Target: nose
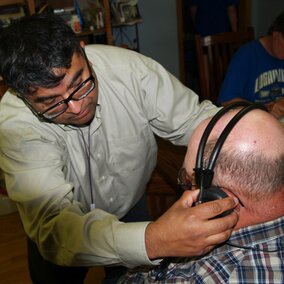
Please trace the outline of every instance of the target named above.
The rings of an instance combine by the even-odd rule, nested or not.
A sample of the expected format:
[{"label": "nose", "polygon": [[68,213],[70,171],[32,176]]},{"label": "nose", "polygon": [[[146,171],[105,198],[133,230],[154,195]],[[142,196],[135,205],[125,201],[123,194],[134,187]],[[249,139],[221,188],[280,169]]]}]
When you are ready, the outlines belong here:
[{"label": "nose", "polygon": [[82,101],[76,101],[70,100],[68,103],[68,108],[66,112],[77,114],[80,113],[82,105]]}]

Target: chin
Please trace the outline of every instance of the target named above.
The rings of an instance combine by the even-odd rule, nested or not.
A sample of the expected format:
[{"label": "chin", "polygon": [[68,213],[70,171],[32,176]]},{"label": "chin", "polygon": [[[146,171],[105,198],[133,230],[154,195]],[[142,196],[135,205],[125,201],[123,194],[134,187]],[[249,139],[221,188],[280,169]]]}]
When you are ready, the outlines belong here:
[{"label": "chin", "polygon": [[87,113],[89,114],[81,118],[77,118],[76,115],[68,118],[61,118],[55,119],[54,118],[53,123],[58,124],[70,125],[81,126],[89,125],[92,121],[94,117],[94,113]]},{"label": "chin", "polygon": [[70,122],[66,123],[68,124],[79,126],[82,126],[89,125],[92,121],[94,117],[94,114],[92,114],[88,113],[90,114],[80,119],[76,119],[76,118],[68,121]]},{"label": "chin", "polygon": [[56,123],[68,125],[82,126],[89,125],[92,121],[95,115],[96,109],[95,107],[91,107],[89,106],[82,114],[82,115],[67,113],[62,118],[58,118],[58,119],[53,121]]},{"label": "chin", "polygon": [[94,117],[93,115],[92,117],[83,121],[72,123],[73,125],[80,126],[84,126],[89,125],[92,121]]}]

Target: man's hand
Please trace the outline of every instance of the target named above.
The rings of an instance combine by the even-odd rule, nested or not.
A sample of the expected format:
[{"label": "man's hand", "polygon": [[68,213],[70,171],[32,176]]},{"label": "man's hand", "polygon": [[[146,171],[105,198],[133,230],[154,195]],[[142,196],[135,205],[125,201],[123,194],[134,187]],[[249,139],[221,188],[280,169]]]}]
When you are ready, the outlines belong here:
[{"label": "man's hand", "polygon": [[266,106],[271,114],[275,116],[275,117],[279,119],[280,118],[284,116],[284,98],[281,98],[273,102],[267,104]]},{"label": "man's hand", "polygon": [[191,206],[196,202],[199,191],[186,191],[178,201],[166,212],[157,220],[147,226],[145,234],[145,239],[148,256],[151,259],[174,256],[187,257],[201,255],[206,253],[211,250],[217,245],[227,240],[230,236],[234,227],[238,220],[238,214],[234,212],[225,217],[216,219],[212,219],[223,212],[236,207],[237,201],[231,198],[227,198],[215,201],[204,203],[194,207]]}]

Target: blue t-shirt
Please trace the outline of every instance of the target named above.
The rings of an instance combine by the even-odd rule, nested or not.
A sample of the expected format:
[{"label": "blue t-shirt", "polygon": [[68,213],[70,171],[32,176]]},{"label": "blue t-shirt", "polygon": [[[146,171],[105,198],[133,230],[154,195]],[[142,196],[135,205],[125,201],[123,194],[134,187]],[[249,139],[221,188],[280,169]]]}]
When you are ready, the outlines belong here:
[{"label": "blue t-shirt", "polygon": [[218,33],[231,31],[229,19],[227,10],[229,6],[236,5],[239,3],[239,0],[191,0],[189,6],[197,6],[197,9],[195,23],[196,33],[202,36],[212,35]]},{"label": "blue t-shirt", "polygon": [[252,102],[264,104],[274,101],[284,96],[284,60],[280,60],[270,55],[262,45],[259,40],[254,40],[242,46],[235,54],[231,61],[224,80],[217,103],[220,104],[235,98],[242,98]]}]

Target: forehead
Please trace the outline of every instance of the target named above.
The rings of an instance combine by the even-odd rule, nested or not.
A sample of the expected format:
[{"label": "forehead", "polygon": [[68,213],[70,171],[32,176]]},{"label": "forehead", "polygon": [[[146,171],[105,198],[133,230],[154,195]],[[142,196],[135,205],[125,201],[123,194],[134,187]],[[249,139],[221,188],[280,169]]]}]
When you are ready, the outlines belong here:
[{"label": "forehead", "polygon": [[86,62],[85,58],[82,53],[78,52],[74,52],[74,53],[72,56],[70,66],[69,68],[61,67],[54,67],[52,70],[53,73],[57,76],[67,75],[73,73],[71,72],[76,72],[76,69],[84,67],[84,66]]},{"label": "forehead", "polygon": [[37,86],[36,93],[32,94],[31,99],[34,99],[35,97],[48,96],[54,95],[66,92],[66,88],[70,87],[70,83],[72,86],[72,83],[75,79],[80,77],[85,69],[86,69],[87,63],[85,59],[81,53],[74,53],[72,57],[72,59],[71,64],[69,68],[61,68],[63,67],[53,68],[52,70],[55,75],[55,76],[59,78],[58,82],[55,81],[54,85],[50,87]]},{"label": "forehead", "polygon": [[[193,171],[193,169],[195,166],[197,153],[201,138],[207,126],[211,119],[212,118],[208,118],[203,121],[197,126],[192,135],[189,141],[188,148],[184,163],[187,170],[190,175]],[[211,141],[212,139],[216,139],[220,133],[221,133],[231,117],[238,111],[234,110],[233,110],[229,112],[231,113],[227,113],[221,117],[223,118],[217,122],[214,126],[212,131],[211,132],[207,141]]]}]

